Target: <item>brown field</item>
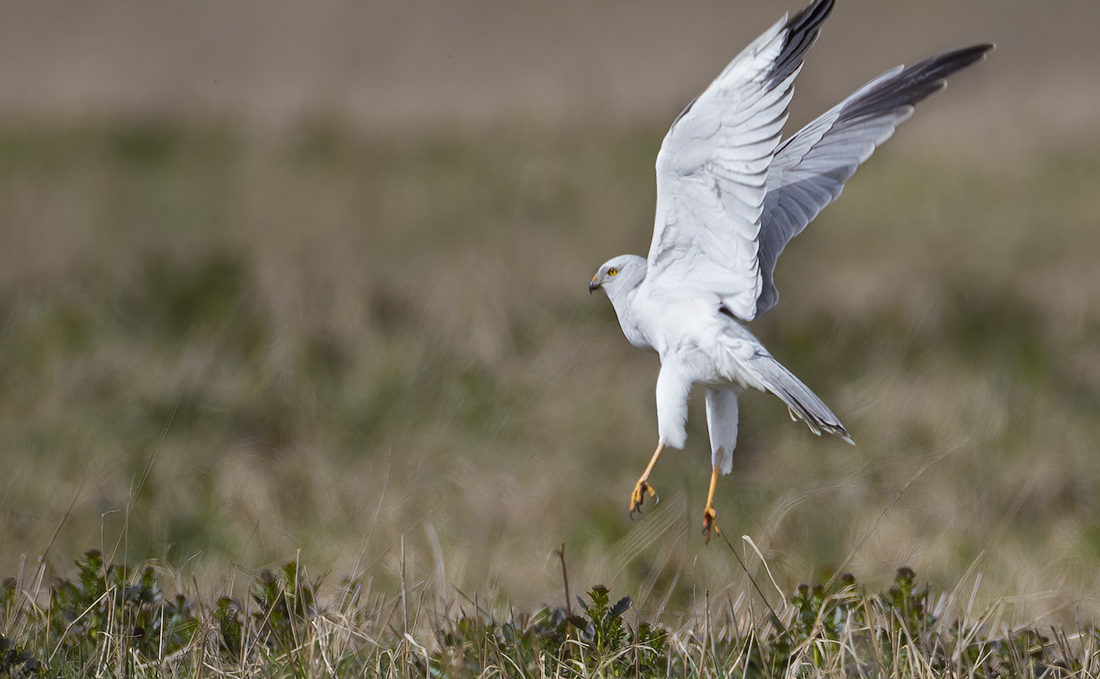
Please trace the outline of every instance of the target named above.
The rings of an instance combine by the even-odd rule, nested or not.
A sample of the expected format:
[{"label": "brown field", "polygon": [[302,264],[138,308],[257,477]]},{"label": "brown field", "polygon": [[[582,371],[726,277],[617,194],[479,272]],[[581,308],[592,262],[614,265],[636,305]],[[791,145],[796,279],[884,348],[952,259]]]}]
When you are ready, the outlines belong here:
[{"label": "brown field", "polygon": [[[61,571],[86,548],[102,546],[132,560],[156,558],[213,591],[263,566],[300,558],[332,581],[365,572],[384,593],[404,579],[426,589],[532,605],[561,599],[557,549],[564,543],[576,588],[604,582],[654,615],[691,616],[704,597],[748,597],[747,578],[723,542],[704,547],[697,527],[708,471],[701,403],[694,402],[688,450],[664,458],[653,481],[664,499],[639,522],[626,519],[627,495],[653,446],[655,359],[626,345],[606,300],[584,294],[592,269],[610,255],[646,248],[652,214],[652,161],[666,121],[779,10],[765,4],[705,3],[688,15],[660,3],[559,4],[530,13],[508,3],[330,3],[308,12],[295,3],[150,9],[134,2],[106,11],[72,3],[8,4],[0,13],[0,380],[0,575],[44,556]],[[847,568],[867,583],[887,582],[904,563],[951,596],[945,605],[1002,601],[1017,620],[1074,622],[1100,614],[1100,408],[1100,231],[1100,88],[1094,75],[1097,4],[1068,2],[1037,21],[1031,3],[991,1],[900,6],[842,2],[804,72],[794,118],[802,122],[887,66],[962,43],[995,40],[999,51],[923,108],[780,261],[781,304],[752,327],[768,347],[840,414],[859,446],[813,438],[769,395],[745,397],[736,470],[719,486],[720,525],[764,582],[760,561],[737,536],[751,536],[784,591],[828,568]]]}]

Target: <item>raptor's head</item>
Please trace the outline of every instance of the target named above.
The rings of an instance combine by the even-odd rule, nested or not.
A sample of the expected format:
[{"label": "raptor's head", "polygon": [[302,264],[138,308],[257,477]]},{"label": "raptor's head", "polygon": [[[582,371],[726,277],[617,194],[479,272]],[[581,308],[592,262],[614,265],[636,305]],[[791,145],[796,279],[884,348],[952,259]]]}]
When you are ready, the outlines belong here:
[{"label": "raptor's head", "polygon": [[647,264],[644,258],[634,255],[619,255],[602,264],[592,277],[588,287],[590,293],[601,288],[612,298],[637,286],[645,277]]}]

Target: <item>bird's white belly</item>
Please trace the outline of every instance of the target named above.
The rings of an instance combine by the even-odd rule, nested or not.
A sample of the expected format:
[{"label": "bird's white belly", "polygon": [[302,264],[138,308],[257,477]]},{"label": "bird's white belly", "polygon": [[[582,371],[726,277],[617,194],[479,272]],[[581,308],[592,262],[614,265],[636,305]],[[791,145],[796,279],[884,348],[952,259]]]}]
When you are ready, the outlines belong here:
[{"label": "bird's white belly", "polygon": [[716,359],[722,350],[718,338],[721,328],[715,312],[706,308],[686,308],[682,306],[661,309],[664,313],[651,315],[653,322],[643,329],[643,333],[653,348],[661,357],[663,363],[670,360],[681,364],[697,383],[719,383],[725,381],[716,368]]},{"label": "bird's white belly", "polygon": [[758,349],[763,349],[756,338],[743,326],[709,305],[687,305],[668,309],[665,314],[650,316],[656,321],[642,331],[649,344],[660,355],[662,363],[676,362],[693,383],[713,387],[728,387],[732,384],[756,386],[747,382],[742,366]]},{"label": "bird's white belly", "polygon": [[663,366],[675,364],[679,373],[694,384],[726,388],[732,385],[757,386],[746,376],[743,366],[754,352],[763,348],[747,329],[734,319],[720,311],[720,301],[715,297],[698,295],[692,292],[682,295],[652,295],[643,287],[622,306],[616,308],[624,335],[634,346],[654,350],[659,354]]}]

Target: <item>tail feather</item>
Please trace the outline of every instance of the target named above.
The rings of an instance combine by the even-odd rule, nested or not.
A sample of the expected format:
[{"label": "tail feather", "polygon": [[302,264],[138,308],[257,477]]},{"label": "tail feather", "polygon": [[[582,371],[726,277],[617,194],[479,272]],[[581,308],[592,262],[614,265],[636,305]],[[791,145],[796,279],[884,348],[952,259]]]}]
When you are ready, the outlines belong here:
[{"label": "tail feather", "polygon": [[855,445],[847,430],[828,406],[790,371],[767,353],[758,353],[751,362],[751,367],[764,388],[778,397],[787,405],[793,419],[801,418],[815,435],[819,435],[822,431],[839,436],[849,444]]}]

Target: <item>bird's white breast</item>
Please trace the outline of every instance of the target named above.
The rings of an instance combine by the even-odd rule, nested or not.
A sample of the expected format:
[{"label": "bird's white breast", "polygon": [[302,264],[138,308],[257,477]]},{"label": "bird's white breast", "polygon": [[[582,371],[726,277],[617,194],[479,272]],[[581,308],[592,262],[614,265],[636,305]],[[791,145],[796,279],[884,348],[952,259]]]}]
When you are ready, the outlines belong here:
[{"label": "bird's white breast", "polygon": [[643,283],[629,299],[619,315],[622,328],[629,341],[636,346],[656,350],[663,364],[674,362],[696,383],[711,385],[727,385],[731,382],[746,384],[741,366],[760,344],[748,330],[735,320],[720,312],[720,302],[715,296],[694,294],[652,294]]}]

